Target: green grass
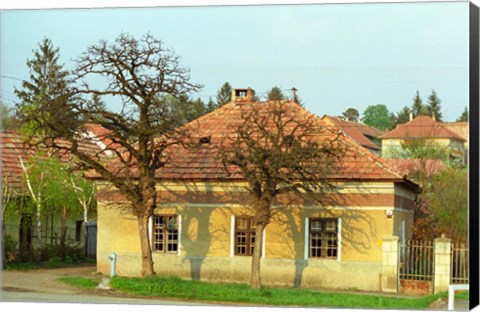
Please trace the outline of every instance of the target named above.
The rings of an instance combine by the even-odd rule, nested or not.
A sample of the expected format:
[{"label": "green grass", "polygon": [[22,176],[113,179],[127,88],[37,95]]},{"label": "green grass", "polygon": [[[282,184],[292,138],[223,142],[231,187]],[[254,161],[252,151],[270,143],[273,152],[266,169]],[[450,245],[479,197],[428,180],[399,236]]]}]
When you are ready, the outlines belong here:
[{"label": "green grass", "polygon": [[160,277],[156,276],[144,278],[127,278],[115,277],[110,280],[110,287],[131,294],[155,297],[172,298],[192,300],[224,302],[233,302],[260,305],[285,306],[318,307],[359,308],[404,309],[423,309],[442,296],[438,295],[408,298],[371,294],[351,294],[332,292],[321,292],[303,289],[273,288],[251,289],[248,285],[236,284],[217,284],[185,280],[175,277]]},{"label": "green grass", "polygon": [[67,277],[59,278],[61,279],[59,280],[66,284],[72,286],[79,288],[90,289],[95,289],[99,283],[101,279],[99,277],[93,278],[78,277],[72,276]]}]

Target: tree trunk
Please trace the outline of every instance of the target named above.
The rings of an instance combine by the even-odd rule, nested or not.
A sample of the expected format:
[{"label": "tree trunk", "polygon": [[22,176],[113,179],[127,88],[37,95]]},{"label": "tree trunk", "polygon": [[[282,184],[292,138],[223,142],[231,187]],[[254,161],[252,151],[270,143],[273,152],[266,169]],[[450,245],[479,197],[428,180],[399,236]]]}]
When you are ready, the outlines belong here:
[{"label": "tree trunk", "polygon": [[261,259],[262,255],[263,237],[263,232],[266,226],[262,223],[256,224],[255,229],[255,240],[254,249],[252,257],[252,264],[251,277],[250,286],[256,289],[262,287],[261,282]]},{"label": "tree trunk", "polygon": [[67,230],[66,225],[67,207],[65,206],[64,206],[62,211],[61,220],[61,228],[60,247],[60,257],[63,262],[65,260],[66,238],[66,234]]},{"label": "tree trunk", "polygon": [[141,275],[144,276],[151,276],[155,275],[153,265],[153,261],[150,243],[149,230],[149,216],[137,216],[137,220],[138,224],[141,249],[142,266]]}]

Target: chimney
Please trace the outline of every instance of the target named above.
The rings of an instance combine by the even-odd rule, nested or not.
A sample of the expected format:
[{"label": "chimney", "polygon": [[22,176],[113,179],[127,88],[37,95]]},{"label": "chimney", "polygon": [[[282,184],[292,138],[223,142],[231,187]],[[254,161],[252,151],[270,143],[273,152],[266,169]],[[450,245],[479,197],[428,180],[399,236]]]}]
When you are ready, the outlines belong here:
[{"label": "chimney", "polygon": [[436,117],[434,112],[432,112],[432,117],[433,121],[436,121]]},{"label": "chimney", "polygon": [[409,115],[409,120],[412,121],[413,119],[413,114],[411,111]]},{"label": "chimney", "polygon": [[253,102],[254,100],[255,92],[252,88],[249,88],[245,89],[232,89],[231,100],[233,102]]}]

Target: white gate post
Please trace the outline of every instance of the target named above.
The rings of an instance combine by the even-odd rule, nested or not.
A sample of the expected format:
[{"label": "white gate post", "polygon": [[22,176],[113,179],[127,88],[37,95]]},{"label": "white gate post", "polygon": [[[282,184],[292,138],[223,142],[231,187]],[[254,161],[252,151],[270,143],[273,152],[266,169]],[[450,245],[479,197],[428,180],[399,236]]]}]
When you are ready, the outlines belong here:
[{"label": "white gate post", "polygon": [[382,243],[382,262],[381,289],[383,292],[387,292],[398,293],[398,246],[399,236],[384,236]]},{"label": "white gate post", "polygon": [[450,284],[451,270],[451,240],[447,238],[443,237],[435,239],[435,263],[434,289],[434,293],[447,292]]}]

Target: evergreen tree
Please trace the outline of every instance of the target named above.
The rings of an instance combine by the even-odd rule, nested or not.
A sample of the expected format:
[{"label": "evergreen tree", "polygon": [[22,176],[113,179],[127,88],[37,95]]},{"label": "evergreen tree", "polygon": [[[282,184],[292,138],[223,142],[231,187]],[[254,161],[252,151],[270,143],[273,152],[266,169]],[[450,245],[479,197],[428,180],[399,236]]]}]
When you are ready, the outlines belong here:
[{"label": "evergreen tree", "polygon": [[[47,107],[52,107],[56,105],[65,105],[72,96],[68,88],[69,81],[68,78],[68,71],[63,69],[63,64],[59,64],[59,48],[55,48],[49,38],[45,38],[39,45],[39,49],[34,52],[34,58],[27,61],[27,65],[30,71],[30,81],[23,81],[21,89],[15,88],[15,93],[21,101],[17,106],[17,110],[20,117],[24,114],[40,106]],[[31,121],[23,126],[22,130],[28,134],[32,134],[32,129],[36,127],[35,123],[42,122],[38,120],[36,121]],[[41,117],[43,119],[49,119],[51,114],[59,113],[59,110],[47,109]]]},{"label": "evergreen tree", "polygon": [[216,103],[211,99],[213,98],[209,97],[209,100],[206,106],[206,113],[208,113],[216,109],[217,108]]},{"label": "evergreen tree", "polygon": [[468,106],[467,108],[466,106],[464,110],[457,120],[457,122],[468,122],[469,118]]},{"label": "evergreen tree", "polygon": [[415,96],[413,99],[413,103],[411,109],[412,115],[413,113],[413,118],[424,115],[427,113],[425,107],[419,93],[418,89]]},{"label": "evergreen tree", "polygon": [[231,97],[232,87],[228,82],[225,82],[222,86],[217,93],[217,106],[216,108],[223,106],[223,105],[228,103],[231,101]]},{"label": "evergreen tree", "polygon": [[428,102],[426,108],[426,114],[430,116],[436,120],[437,121],[441,122],[442,120],[442,116],[441,109],[440,105],[441,101],[438,97],[434,89],[431,94],[428,98]]},{"label": "evergreen tree", "polygon": [[267,99],[272,101],[276,101],[285,100],[286,98],[285,96],[279,87],[275,86],[267,93]]},{"label": "evergreen tree", "polygon": [[395,118],[395,126],[406,123],[410,121],[410,115],[411,111],[409,107],[408,106],[404,106],[402,110],[398,112]]}]

